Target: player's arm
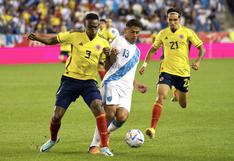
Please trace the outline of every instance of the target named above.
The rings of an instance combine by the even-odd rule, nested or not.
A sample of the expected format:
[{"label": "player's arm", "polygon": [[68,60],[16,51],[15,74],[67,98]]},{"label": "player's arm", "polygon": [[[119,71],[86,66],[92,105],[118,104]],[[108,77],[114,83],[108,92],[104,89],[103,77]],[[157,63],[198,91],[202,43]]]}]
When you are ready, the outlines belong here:
[{"label": "player's arm", "polygon": [[58,44],[59,43],[56,36],[50,37],[46,37],[38,35],[33,34],[35,33],[30,33],[28,36],[29,39],[34,41],[38,41],[47,45],[51,45]]},{"label": "player's arm", "polygon": [[197,47],[199,51],[199,53],[197,59],[192,63],[192,67],[194,70],[198,70],[200,65],[200,63],[204,56],[205,52],[204,46],[202,45],[201,45]]},{"label": "player's arm", "polygon": [[156,52],[160,47],[161,46],[154,47],[156,46],[152,46],[146,55],[146,57],[142,66],[139,71],[140,74],[143,75],[146,67],[147,67],[148,62],[149,62],[154,54],[156,54]]},{"label": "player's arm", "polygon": [[154,54],[156,54],[156,51],[161,47],[162,43],[163,34],[162,31],[160,31],[155,38],[155,40],[152,46],[148,52],[147,51],[146,57],[142,66],[139,71],[140,74],[143,75],[146,67],[147,67],[148,62],[149,62]]},{"label": "player's arm", "polygon": [[135,80],[134,79],[133,85],[136,90],[142,93],[148,92],[147,91],[148,87],[145,85]]},{"label": "player's arm", "polygon": [[106,60],[104,64],[105,64],[105,69],[108,70],[109,70],[110,67],[115,63],[117,58],[117,54],[119,53],[118,49],[114,48],[105,48],[104,47],[103,52],[106,56]]}]

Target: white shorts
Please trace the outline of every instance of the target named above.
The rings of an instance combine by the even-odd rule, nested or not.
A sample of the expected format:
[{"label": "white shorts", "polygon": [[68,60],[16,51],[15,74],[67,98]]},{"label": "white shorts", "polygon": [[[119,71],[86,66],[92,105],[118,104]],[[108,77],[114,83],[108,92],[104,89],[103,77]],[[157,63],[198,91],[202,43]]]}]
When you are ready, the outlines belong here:
[{"label": "white shorts", "polygon": [[101,91],[104,104],[107,105],[119,105],[117,106],[122,107],[128,110],[128,112],[130,112],[131,106],[132,93],[132,89],[124,89],[119,86],[118,86],[111,84],[107,84],[103,86]]}]

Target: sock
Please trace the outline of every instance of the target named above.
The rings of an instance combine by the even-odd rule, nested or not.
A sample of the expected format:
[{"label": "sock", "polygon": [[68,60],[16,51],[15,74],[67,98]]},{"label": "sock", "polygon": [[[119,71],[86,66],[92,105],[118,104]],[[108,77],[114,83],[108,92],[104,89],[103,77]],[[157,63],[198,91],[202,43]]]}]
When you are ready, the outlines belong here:
[{"label": "sock", "polygon": [[98,116],[96,118],[97,129],[98,129],[100,136],[101,147],[107,147],[108,145],[108,138],[109,140],[107,129],[106,117],[105,113],[103,113]]},{"label": "sock", "polygon": [[112,132],[119,128],[123,125],[125,121],[120,122],[115,119],[113,119],[113,120],[108,127],[108,132]]},{"label": "sock", "polygon": [[162,105],[158,103],[155,103],[152,110],[151,126],[151,128],[154,128],[155,129],[157,125],[158,120],[159,120],[162,109]]},{"label": "sock", "polygon": [[[97,147],[100,145],[100,136],[98,130],[98,129],[96,126],[95,130],[92,141],[90,145],[90,147],[94,146],[98,146]],[[110,122],[107,121],[107,127],[109,127],[110,123]],[[109,133],[109,130],[108,131]]]},{"label": "sock", "polygon": [[106,73],[106,70],[99,70],[98,72],[101,79],[102,81]]},{"label": "sock", "polygon": [[61,125],[61,121],[57,122],[55,122],[51,117],[50,125],[51,139],[52,141],[56,141],[57,139],[57,135]]},{"label": "sock", "polygon": [[97,148],[100,144],[100,137],[97,126],[96,126],[95,130],[92,141],[90,145],[90,147],[97,146]]}]

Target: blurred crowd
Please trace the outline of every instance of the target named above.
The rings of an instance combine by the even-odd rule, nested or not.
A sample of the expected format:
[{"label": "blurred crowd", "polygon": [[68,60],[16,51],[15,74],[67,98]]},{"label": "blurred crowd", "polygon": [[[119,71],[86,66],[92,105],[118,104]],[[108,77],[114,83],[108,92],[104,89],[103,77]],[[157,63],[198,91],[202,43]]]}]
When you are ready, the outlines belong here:
[{"label": "blurred crowd", "polygon": [[173,7],[181,8],[182,16],[181,20],[182,24],[192,28],[196,31],[222,31],[221,23],[219,19],[219,15],[224,9],[224,0],[0,0],[0,34],[23,34],[32,32],[41,33],[56,33],[60,31],[62,26],[66,26],[68,30],[82,28],[84,23],[82,21],[85,14],[90,11],[99,13],[100,17],[105,19],[109,18],[113,20],[113,26],[122,32],[126,21],[132,18],[140,19],[144,27],[143,30],[152,32],[156,32],[167,26],[166,21],[165,13],[168,8]]}]

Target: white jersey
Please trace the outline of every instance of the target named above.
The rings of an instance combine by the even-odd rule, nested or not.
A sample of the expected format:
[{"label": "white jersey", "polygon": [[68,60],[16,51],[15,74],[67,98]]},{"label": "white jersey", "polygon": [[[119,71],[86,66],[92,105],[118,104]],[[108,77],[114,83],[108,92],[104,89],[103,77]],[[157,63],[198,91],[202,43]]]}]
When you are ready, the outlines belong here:
[{"label": "white jersey", "polygon": [[113,42],[111,43],[111,47],[116,48],[118,49],[119,53],[118,53],[116,62],[112,65],[105,75],[105,76],[102,82],[102,86],[107,85],[115,86],[117,91],[122,95],[124,95],[128,92],[131,92],[133,89],[133,82],[135,78],[135,74],[137,66],[139,62],[140,55],[140,51],[135,44],[131,44],[122,36],[118,36],[120,37],[115,38]]},{"label": "white jersey", "polygon": [[115,28],[111,27],[110,30],[112,34],[116,37],[120,36],[119,31]]}]

